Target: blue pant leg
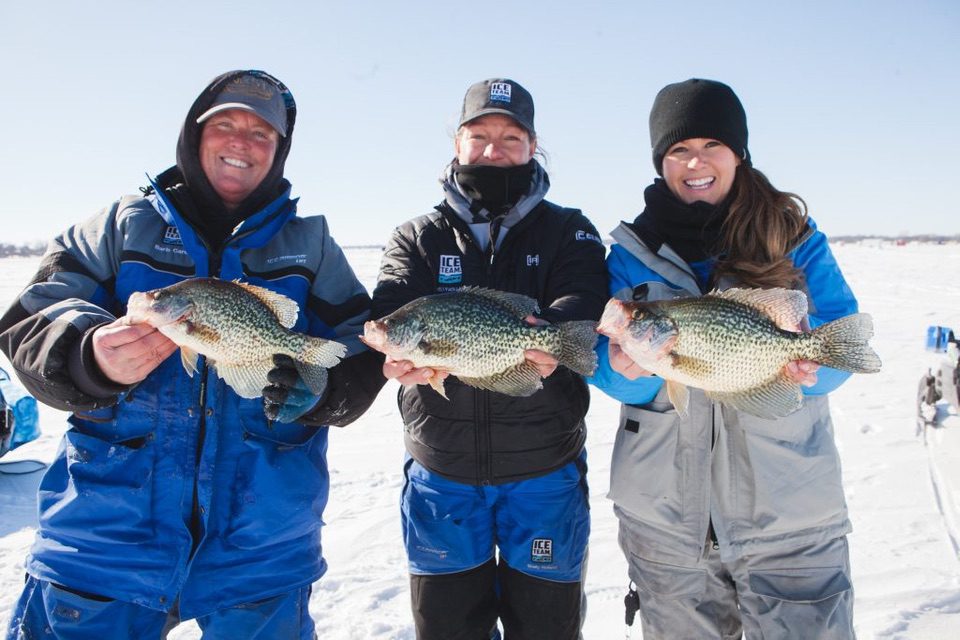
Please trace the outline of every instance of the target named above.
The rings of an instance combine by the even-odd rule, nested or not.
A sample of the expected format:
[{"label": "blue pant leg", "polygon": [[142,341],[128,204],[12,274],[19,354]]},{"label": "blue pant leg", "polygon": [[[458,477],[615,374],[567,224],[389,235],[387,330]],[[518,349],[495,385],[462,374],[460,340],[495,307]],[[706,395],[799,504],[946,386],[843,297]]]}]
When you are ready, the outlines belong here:
[{"label": "blue pant leg", "polygon": [[493,492],[481,487],[454,482],[431,472],[413,460],[409,460],[405,467],[406,480],[401,501],[401,519],[405,544],[411,573],[423,575],[445,574],[466,571],[483,565],[494,557],[494,545]]},{"label": "blue pant leg", "polygon": [[533,577],[560,582],[579,582],[582,578],[590,525],[585,455],[548,475],[503,485],[497,507],[497,536],[501,557],[515,570]]},{"label": "blue pant leg", "polygon": [[197,624],[201,628],[203,640],[311,640],[315,638],[315,627],[308,610],[311,587],[306,586],[275,597],[223,609],[216,611],[211,614],[197,618]]},{"label": "blue pant leg", "polygon": [[159,639],[167,617],[166,613],[115,600],[102,600],[85,597],[31,576],[27,581],[12,617],[7,634],[7,640],[33,640],[37,638],[56,638],[60,640],[128,640],[132,638]]}]

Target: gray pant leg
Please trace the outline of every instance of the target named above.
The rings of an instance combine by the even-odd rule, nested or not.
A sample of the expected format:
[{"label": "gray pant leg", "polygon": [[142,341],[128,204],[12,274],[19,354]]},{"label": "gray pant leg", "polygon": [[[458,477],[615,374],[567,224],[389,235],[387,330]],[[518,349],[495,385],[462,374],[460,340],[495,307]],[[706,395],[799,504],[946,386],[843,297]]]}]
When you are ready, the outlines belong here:
[{"label": "gray pant leg", "polygon": [[826,542],[776,555],[748,556],[727,565],[737,586],[741,617],[746,639],[835,640],[849,640],[855,637],[852,618],[853,594],[850,577],[849,555],[846,538],[842,537]]},{"label": "gray pant leg", "polygon": [[720,562],[719,553],[708,544],[702,557],[693,561],[682,556],[659,552],[655,554],[644,550],[642,541],[632,536],[628,528],[621,521],[619,540],[628,562],[629,574],[639,593],[640,615],[644,640],[730,640],[741,637],[741,627],[737,604],[737,591],[730,575]]}]

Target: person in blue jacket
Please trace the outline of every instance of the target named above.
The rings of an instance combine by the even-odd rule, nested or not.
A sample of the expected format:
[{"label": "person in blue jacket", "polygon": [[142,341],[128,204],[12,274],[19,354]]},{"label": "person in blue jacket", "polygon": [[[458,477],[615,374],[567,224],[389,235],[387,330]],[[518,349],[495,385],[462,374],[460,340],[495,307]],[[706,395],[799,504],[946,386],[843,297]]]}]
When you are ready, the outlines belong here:
[{"label": "person in blue jacket", "polygon": [[[787,364],[787,375],[805,386],[803,407],[776,421],[754,417],[708,399],[701,390],[691,389],[689,415],[681,420],[670,403],[662,380],[642,369],[612,341],[598,346],[601,363],[591,383],[623,403],[613,454],[610,489],[632,584],[627,602],[640,609],[644,638],[851,638],[853,597],[846,535],[850,530],[827,395],[849,375],[802,360]],[[611,295],[619,299],[652,301],[702,295],[714,289],[787,287],[804,291],[809,299],[809,328],[858,311],[858,305],[823,235],[807,215],[805,202],[795,194],[779,191],[751,164],[745,111],[731,87],[713,80],[693,79],[665,86],[656,96],[649,119],[654,165],[660,177],[644,190],[645,210],[632,222],[623,222],[612,234],[615,241],[607,258]]]},{"label": "person in blue jacket", "polygon": [[[312,585],[326,570],[320,534],[329,485],[326,457],[328,425],[347,425],[369,407],[383,383],[382,359],[357,341],[371,301],[332,238],[323,216],[298,217],[290,183],[283,176],[297,114],[292,93],[277,78],[258,70],[238,70],[219,75],[201,93],[186,115],[177,146],[177,164],[153,179],[142,195],[123,197],[92,218],[66,230],[51,242],[36,276],[0,320],[0,343],[24,385],[41,401],[71,413],[62,444],[39,487],[39,528],[26,564],[27,581],[9,625],[8,640],[45,637],[108,640],[161,638],[180,621],[195,618],[205,638],[258,639],[305,639],[315,637],[307,607]],[[206,276],[249,282],[295,299],[301,311],[293,330],[342,341],[349,350],[318,397],[308,392],[289,360],[278,357],[263,399],[242,399],[202,362],[196,376],[185,373],[173,343],[149,325],[131,323],[124,315],[130,294]]]}]

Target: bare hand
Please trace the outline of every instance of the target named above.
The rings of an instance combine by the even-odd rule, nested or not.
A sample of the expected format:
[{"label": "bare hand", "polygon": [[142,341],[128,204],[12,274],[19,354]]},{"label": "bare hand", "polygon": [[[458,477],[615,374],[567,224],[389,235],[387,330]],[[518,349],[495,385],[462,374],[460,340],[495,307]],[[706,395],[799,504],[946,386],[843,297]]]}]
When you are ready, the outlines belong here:
[{"label": "bare hand", "polygon": [[129,324],[129,320],[124,317],[96,329],[92,337],[94,358],[103,375],[113,382],[120,384],[133,384],[144,379],[179,347],[152,326],[144,323]]},{"label": "bare hand", "polygon": [[559,363],[556,357],[546,352],[532,349],[524,350],[524,358],[536,366],[541,378],[547,378],[555,371]]},{"label": "bare hand", "polygon": [[395,379],[403,385],[428,384],[430,379],[435,376],[440,380],[444,380],[449,374],[448,372],[428,367],[424,367],[416,368],[411,361],[405,360],[395,360],[387,355],[383,367],[383,375],[388,379]]},{"label": "bare hand", "polygon": [[788,379],[804,386],[810,387],[816,384],[818,378],[816,373],[820,366],[817,362],[806,360],[789,361],[784,368],[785,375]]},{"label": "bare hand", "polygon": [[608,345],[608,352],[610,365],[612,369],[629,380],[635,380],[641,377],[647,377],[653,374],[639,365],[624,352],[617,343],[610,341]]},{"label": "bare hand", "polygon": [[[557,358],[550,354],[541,350],[529,349],[524,351],[524,358],[536,366],[541,378],[547,378],[555,371],[559,363]],[[533,326],[549,326],[549,322],[533,315],[529,315],[524,318],[524,321]]]}]

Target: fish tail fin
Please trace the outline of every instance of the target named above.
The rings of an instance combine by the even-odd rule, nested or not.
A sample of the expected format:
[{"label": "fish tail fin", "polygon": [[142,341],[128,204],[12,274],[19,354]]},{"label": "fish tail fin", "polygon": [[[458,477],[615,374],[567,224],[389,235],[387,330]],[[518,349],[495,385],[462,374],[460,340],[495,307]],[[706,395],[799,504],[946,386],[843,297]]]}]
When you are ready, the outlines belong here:
[{"label": "fish tail fin", "polygon": [[301,350],[294,359],[297,370],[301,377],[313,393],[320,395],[326,387],[327,377],[327,369],[336,365],[346,353],[346,346],[338,342],[310,336],[305,336]]},{"label": "fish tail fin", "polygon": [[590,376],[594,374],[598,363],[597,356],[594,350],[598,337],[596,330],[596,322],[587,320],[588,321],[576,321],[562,322],[557,325],[560,331],[561,341],[561,352],[558,358],[559,363],[575,372],[585,376]]},{"label": "fish tail fin", "polygon": [[836,369],[856,373],[877,373],[881,367],[880,358],[868,344],[868,340],[873,336],[873,325],[871,315],[863,313],[858,313],[835,320],[817,328],[811,334],[821,342],[822,348],[820,354],[815,359],[818,363]]}]

